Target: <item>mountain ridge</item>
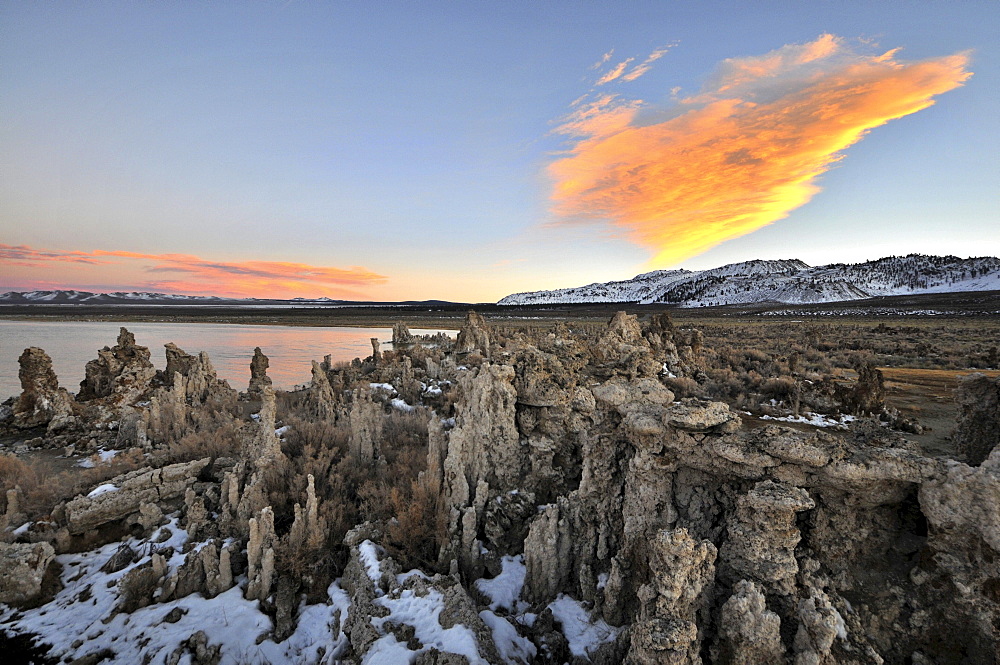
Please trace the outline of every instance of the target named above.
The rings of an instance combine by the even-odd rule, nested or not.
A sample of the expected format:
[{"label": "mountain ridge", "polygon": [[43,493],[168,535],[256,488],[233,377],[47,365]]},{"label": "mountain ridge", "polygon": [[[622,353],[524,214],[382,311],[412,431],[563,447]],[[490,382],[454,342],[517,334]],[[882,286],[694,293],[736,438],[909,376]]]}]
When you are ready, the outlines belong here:
[{"label": "mountain ridge", "polygon": [[879,296],[996,290],[1000,289],[1000,259],[993,257],[975,257],[964,259],[958,257],[911,254],[904,256],[891,256],[855,264],[836,263],[813,267],[798,259],[778,260],[754,260],[730,264],[703,271],[677,270],[659,270],[640,274],[631,279],[589,284],[578,287],[511,294],[499,300],[498,305],[522,305],[588,303],[660,303],[691,307],[774,302],[788,304],[803,304],[857,300]]}]

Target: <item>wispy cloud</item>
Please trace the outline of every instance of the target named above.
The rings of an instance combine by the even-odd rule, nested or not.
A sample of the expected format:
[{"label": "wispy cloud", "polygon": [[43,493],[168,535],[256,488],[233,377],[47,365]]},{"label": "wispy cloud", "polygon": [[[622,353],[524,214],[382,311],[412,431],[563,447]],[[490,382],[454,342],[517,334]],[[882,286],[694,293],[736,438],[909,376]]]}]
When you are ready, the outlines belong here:
[{"label": "wispy cloud", "polygon": [[966,53],[907,63],[895,51],[865,54],[847,46],[841,38],[824,34],[811,43],[785,46],[765,55],[724,60],[700,92],[667,107],[653,107],[621,96],[595,93],[562,120],[556,131],[570,137],[570,145],[548,168],[554,183],[552,195],[553,209],[560,223],[605,221],[654,253],[654,265],[670,265],[781,219],[811,199],[819,190],[817,179],[844,156],[842,152],[874,128],[932,105],[936,96],[960,86],[971,76]]},{"label": "wispy cloud", "polygon": [[629,64],[634,61],[634,58],[629,58],[614,66],[614,67],[599,78],[595,84],[597,86],[604,85],[622,76]]},{"label": "wispy cloud", "polygon": [[151,254],[122,251],[99,250],[87,252],[45,249],[0,244],[0,259],[10,265],[26,268],[38,268],[54,263],[77,264],[89,270],[113,271],[124,263],[146,275],[178,275],[173,279],[147,279],[131,286],[137,290],[154,289],[182,293],[203,293],[236,296],[282,297],[292,295],[357,295],[356,289],[386,283],[386,277],[361,267],[330,267],[288,262],[256,261],[233,262],[213,261],[192,255],[178,254]]},{"label": "wispy cloud", "polygon": [[609,62],[612,57],[614,53],[614,49],[612,49],[607,52],[596,62],[589,68],[592,70],[597,70],[608,62]]},{"label": "wispy cloud", "polygon": [[653,63],[661,58],[672,48],[677,44],[671,44],[654,50],[642,63],[623,75],[622,79],[629,82],[633,81],[649,71],[652,67]]}]

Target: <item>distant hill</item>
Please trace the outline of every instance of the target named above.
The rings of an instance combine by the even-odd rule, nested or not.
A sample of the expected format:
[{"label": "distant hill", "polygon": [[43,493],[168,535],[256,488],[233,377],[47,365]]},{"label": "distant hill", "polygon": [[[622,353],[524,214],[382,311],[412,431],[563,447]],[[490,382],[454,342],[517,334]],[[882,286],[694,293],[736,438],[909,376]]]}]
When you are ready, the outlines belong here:
[{"label": "distant hill", "polygon": [[904,257],[889,257],[857,264],[834,264],[812,267],[799,260],[754,260],[702,271],[664,270],[641,274],[629,280],[598,283],[573,288],[512,294],[500,300],[499,305],[527,305],[567,303],[662,303],[691,307],[772,302],[791,304],[819,303],[855,300],[879,296],[1000,290],[1000,259],[993,257],[963,259],[952,256],[933,256],[912,254]]},{"label": "distant hill", "polygon": [[72,290],[60,290],[40,291],[11,291],[0,294],[0,305],[110,305],[197,306],[236,307],[342,307],[409,305],[423,305],[434,306],[452,304],[445,301],[432,300],[428,301],[381,302],[336,300],[324,297],[312,299],[302,298],[287,299],[227,298],[212,296],[198,296],[144,292],[122,292],[100,293]]}]

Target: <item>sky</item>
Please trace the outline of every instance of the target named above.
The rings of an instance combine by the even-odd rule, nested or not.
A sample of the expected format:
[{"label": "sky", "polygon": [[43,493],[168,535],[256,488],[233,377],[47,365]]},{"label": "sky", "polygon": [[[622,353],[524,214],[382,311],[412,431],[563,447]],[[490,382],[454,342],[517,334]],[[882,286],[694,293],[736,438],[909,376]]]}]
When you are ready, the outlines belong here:
[{"label": "sky", "polygon": [[1000,5],[993,1],[597,2],[14,2],[0,0],[0,290],[156,291],[202,295],[489,302],[515,292],[575,286],[666,268],[704,269],[744,260],[797,258],[814,265],[912,253],[1000,256]]}]

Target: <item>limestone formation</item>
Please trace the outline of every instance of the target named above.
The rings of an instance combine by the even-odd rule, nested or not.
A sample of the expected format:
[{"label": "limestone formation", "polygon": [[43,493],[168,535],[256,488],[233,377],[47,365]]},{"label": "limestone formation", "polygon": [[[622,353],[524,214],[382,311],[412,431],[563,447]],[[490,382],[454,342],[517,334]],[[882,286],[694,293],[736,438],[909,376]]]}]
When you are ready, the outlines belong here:
[{"label": "limestone formation", "polygon": [[215,370],[207,354],[203,351],[196,356],[190,355],[173,343],[167,343],[165,347],[166,355],[166,368],[163,374],[166,383],[176,388],[179,381],[182,385],[184,394],[189,400],[221,406],[235,401],[237,393],[225,381],[218,378]]},{"label": "limestone formation", "polygon": [[770,665],[784,662],[785,650],[781,640],[780,630],[781,620],[776,613],[767,609],[766,600],[757,585],[747,580],[742,580],[734,586],[732,595],[723,605],[720,613],[719,644],[716,653],[717,662],[726,665]]},{"label": "limestone formation", "polygon": [[885,409],[885,399],[886,393],[882,372],[869,364],[864,364],[858,367],[858,378],[856,384],[846,393],[842,399],[844,406],[848,413],[859,415],[878,415]]},{"label": "limestone formation", "polygon": [[275,572],[275,552],[274,548],[276,540],[274,529],[274,516],[273,511],[269,505],[261,511],[256,517],[250,519],[250,533],[247,547],[248,569],[247,575],[248,579],[245,595],[247,599],[265,600],[270,594]]},{"label": "limestone formation", "polygon": [[401,322],[396,322],[393,327],[392,339],[392,343],[394,347],[402,345],[412,344],[414,341],[414,337],[405,323]]},{"label": "limestone formation", "polygon": [[632,643],[626,662],[641,665],[661,663],[686,663],[701,665],[698,614],[708,609],[711,588],[715,577],[714,563],[717,552],[715,546],[709,541],[696,542],[685,529],[660,531],[651,545],[651,580],[639,589],[639,599],[642,604],[637,623],[633,626]]},{"label": "limestone formation", "polygon": [[318,515],[318,503],[315,491],[314,476],[310,473],[307,477],[306,502],[304,510],[298,502],[294,506],[294,520],[287,537],[290,551],[299,552],[321,548],[325,539],[326,529],[326,522]]},{"label": "limestone formation", "polygon": [[981,374],[974,374],[961,380],[956,395],[961,411],[956,432],[954,436],[957,453],[973,465],[981,464],[1000,443],[1000,377],[989,378]]},{"label": "limestone formation", "polygon": [[353,399],[349,419],[351,430],[350,450],[353,458],[362,464],[371,463],[380,453],[383,420],[382,407],[371,399],[371,392],[363,389],[354,391]]},{"label": "limestone formation", "polygon": [[77,398],[80,402],[116,395],[121,403],[128,404],[133,402],[148,389],[150,381],[156,373],[150,358],[150,350],[146,347],[136,345],[134,335],[122,326],[115,347],[106,347],[98,352],[98,358],[88,361],[85,368],[85,377],[81,383]]},{"label": "limestone formation", "polygon": [[55,554],[53,547],[47,543],[20,543],[8,544],[0,541],[0,602],[17,606],[36,598],[40,592],[45,573]]},{"label": "limestone formation", "polygon": [[255,347],[253,359],[251,359],[250,368],[251,375],[248,387],[248,395],[255,397],[259,397],[262,393],[265,387],[271,386],[272,382],[271,378],[266,373],[269,366],[269,361],[268,356],[264,355],[260,347]]},{"label": "limestone formation", "polygon": [[480,314],[469,310],[464,323],[457,336],[454,349],[456,354],[466,354],[477,352],[488,359],[490,358],[490,346],[492,338],[489,326]]},{"label": "limestone formation", "polygon": [[272,463],[282,455],[279,439],[275,433],[276,404],[274,391],[268,386],[264,386],[261,395],[261,408],[248,436],[244,438],[242,457],[255,468],[262,468]]},{"label": "limestone formation", "polygon": [[13,408],[13,424],[19,428],[30,428],[48,425],[48,431],[58,431],[73,423],[73,397],[63,388],[59,387],[58,379],[52,368],[51,358],[41,348],[31,347],[23,351],[19,359],[19,376],[22,392]]},{"label": "limestone formation", "polygon": [[[800,665],[995,662],[1000,609],[1000,449],[996,448],[995,380],[968,379],[959,395],[964,415],[955,439],[967,447],[967,463],[923,455],[916,444],[871,419],[847,432],[787,427],[746,418],[727,403],[691,398],[675,401],[675,392],[715,371],[696,331],[676,329],[667,316],[654,315],[642,326],[636,317],[619,312],[607,326],[555,326],[551,329],[490,328],[479,315],[470,315],[459,344],[441,339],[439,349],[410,344],[350,365],[314,364],[312,386],[275,399],[260,354],[255,357],[249,401],[228,403],[206,359],[167,349],[170,372],[153,381],[149,402],[122,406],[118,436],[123,445],[147,438],[150,461],[160,464],[188,434],[238,436],[239,455],[125,473],[68,502],[7,539],[49,540],[68,553],[93,538],[150,530],[178,510],[189,541],[181,547],[164,545],[169,534],[136,548],[132,539],[106,565],[119,572],[117,609],[125,611],[195,593],[216,596],[237,584],[271,619],[271,641],[294,634],[296,621],[327,612],[313,603],[337,602],[335,580],[350,597],[350,610],[333,615],[330,634],[347,636],[331,653],[315,654],[319,660],[374,661],[376,640],[402,662],[699,663]],[[863,370],[857,389],[807,383],[808,361],[800,358],[802,399],[883,414],[876,369]],[[391,608],[432,607],[443,630],[456,625],[478,657],[449,653],[445,643],[421,643],[416,619]],[[35,495],[11,490],[6,499],[6,528],[35,509]],[[387,383],[418,411],[401,419],[374,387]],[[212,655],[208,637],[188,639],[184,632],[176,660]],[[53,392],[40,357],[33,356],[36,394]],[[113,391],[75,408],[81,420],[118,394]],[[110,359],[91,374],[94,390],[106,391]],[[427,466],[404,478],[388,477],[412,460]],[[282,441],[275,432],[279,404],[291,435]],[[90,446],[114,440],[97,421]],[[557,616],[560,607],[580,611],[576,636],[572,619]],[[486,597],[494,577],[510,598]],[[322,429],[293,429],[323,419]],[[579,635],[590,640],[580,656]],[[246,415],[259,398],[260,414]]]},{"label": "limestone formation", "polygon": [[631,378],[643,376],[656,376],[662,369],[663,365],[662,361],[658,361],[648,340],[643,336],[642,329],[636,317],[621,311],[615,314],[592,348],[597,370],[601,375],[607,376],[618,374]]},{"label": "limestone formation", "polygon": [[813,508],[815,504],[805,490],[768,480],[756,484],[752,490],[737,500],[736,512],[728,527],[728,539],[722,549],[722,558],[732,572],[734,580],[747,579],[759,584],[769,593],[790,596],[795,592],[798,565],[793,551],[802,537],[795,525],[796,513]]},{"label": "limestone formation", "polygon": [[66,520],[70,533],[80,534],[105,524],[139,514],[142,504],[159,502],[183,496],[186,490],[211,459],[205,458],[200,460],[170,465],[157,469],[149,467],[117,476],[103,484],[88,496],[79,496],[68,502],[65,507]]},{"label": "limestone formation", "polygon": [[332,420],[336,418],[338,411],[339,396],[333,391],[326,372],[318,362],[312,360],[312,378],[308,393],[308,398],[310,409],[315,417],[321,420]]}]

